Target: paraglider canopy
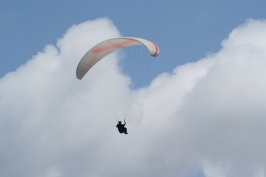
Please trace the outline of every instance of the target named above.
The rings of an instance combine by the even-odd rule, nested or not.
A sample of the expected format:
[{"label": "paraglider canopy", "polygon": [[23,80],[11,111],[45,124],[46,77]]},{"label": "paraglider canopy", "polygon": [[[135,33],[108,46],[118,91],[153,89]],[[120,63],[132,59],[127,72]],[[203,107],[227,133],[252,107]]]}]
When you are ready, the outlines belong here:
[{"label": "paraglider canopy", "polygon": [[77,79],[81,80],[86,74],[96,63],[109,54],[122,48],[128,47],[136,45],[142,45],[146,46],[149,51],[151,56],[155,57],[159,55],[159,50],[158,46],[154,43],[148,40],[140,38],[130,37],[123,37],[119,38],[115,38],[103,41],[92,48],[83,56],[79,63],[77,67],[76,74]]}]

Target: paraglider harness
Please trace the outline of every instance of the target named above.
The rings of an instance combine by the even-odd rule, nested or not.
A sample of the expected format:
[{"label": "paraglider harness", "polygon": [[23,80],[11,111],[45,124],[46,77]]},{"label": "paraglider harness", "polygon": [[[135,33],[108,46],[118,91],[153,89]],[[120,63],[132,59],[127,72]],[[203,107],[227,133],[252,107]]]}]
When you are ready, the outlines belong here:
[{"label": "paraglider harness", "polygon": [[125,127],[126,123],[124,118],[124,123],[123,125],[121,121],[118,121],[118,124],[116,126],[118,129],[119,133],[129,134],[127,132],[127,128]]}]

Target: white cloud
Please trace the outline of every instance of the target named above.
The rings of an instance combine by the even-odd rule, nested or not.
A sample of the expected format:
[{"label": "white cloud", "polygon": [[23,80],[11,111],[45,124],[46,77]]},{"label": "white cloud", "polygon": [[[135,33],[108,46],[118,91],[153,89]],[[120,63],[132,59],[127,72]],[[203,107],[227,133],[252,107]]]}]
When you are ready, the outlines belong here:
[{"label": "white cloud", "polygon": [[223,43],[223,48],[216,54],[208,59],[214,61],[213,66],[208,70],[208,74],[193,88],[193,92],[187,95],[183,104],[179,109],[178,115],[182,120],[183,124],[186,125],[185,132],[185,138],[189,141],[189,145],[193,144],[196,149],[191,149],[192,153],[197,152],[197,155],[208,159],[214,162],[220,162],[228,164],[231,168],[228,172],[228,176],[252,176],[261,165],[265,166],[266,154],[264,150],[266,145],[264,139],[266,124],[264,104],[266,104],[266,95],[264,90],[266,89],[266,55],[265,51],[266,43],[265,44],[266,35],[265,31],[266,27],[265,21],[248,20],[246,24],[235,29]]},{"label": "white cloud", "polygon": [[[48,45],[31,60],[13,72],[6,74],[0,81],[0,176],[42,177],[129,176],[185,176],[196,169],[201,169],[206,177],[213,176],[221,177],[230,176],[264,176],[266,161],[265,144],[266,124],[265,114],[266,92],[266,22],[258,20],[249,20],[243,25],[236,28],[222,43],[222,49],[218,52],[196,62],[176,67],[172,73],[163,73],[156,77],[149,86],[132,93],[136,99],[132,108],[133,110],[128,120],[129,135],[125,136],[119,134],[115,128],[115,119],[109,118],[122,115],[125,107],[122,97],[129,92],[130,79],[122,75],[118,63],[119,56],[115,54],[110,56],[97,67],[92,70],[87,78],[89,82],[84,85],[75,78],[75,70],[79,60],[89,48],[101,41],[110,38],[120,36],[119,32],[109,19],[99,19],[72,26],[58,42],[56,46]],[[112,86],[115,78],[115,93],[109,92]]]}]

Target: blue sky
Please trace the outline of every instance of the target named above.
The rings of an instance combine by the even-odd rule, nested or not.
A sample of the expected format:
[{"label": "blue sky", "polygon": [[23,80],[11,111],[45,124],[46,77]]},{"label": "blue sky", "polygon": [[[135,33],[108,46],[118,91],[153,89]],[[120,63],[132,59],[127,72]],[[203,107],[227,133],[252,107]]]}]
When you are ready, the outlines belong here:
[{"label": "blue sky", "polygon": [[39,51],[47,44],[55,44],[57,39],[61,37],[70,26],[89,20],[93,20],[102,17],[109,17],[117,27],[123,36],[136,36],[146,38],[155,41],[160,47],[161,53],[161,57],[167,58],[167,62],[163,63],[163,67],[159,68],[156,74],[166,71],[170,72],[176,66],[203,58],[209,52],[215,52],[219,50],[221,41],[226,38],[231,30],[244,22],[249,18],[259,19],[265,18],[266,14],[264,9],[266,2],[262,1],[210,1],[206,0],[196,1],[153,1],[147,0],[142,2],[134,1],[85,1],[79,0],[74,2],[70,1],[17,1],[13,0],[7,1],[0,1],[0,18],[1,26],[0,30],[1,38],[0,44],[1,48],[0,56],[2,64],[0,70],[1,76],[10,71],[14,71],[19,66],[23,64]]},{"label": "blue sky", "polygon": [[[265,91],[266,87],[266,20],[266,1],[152,1],[60,1],[0,1],[0,56],[1,60],[0,75],[0,176],[42,177],[105,176],[135,176],[220,177],[264,177],[266,173],[265,113],[266,97]],[[97,65],[84,80],[85,86],[75,78],[75,69],[80,59],[88,49],[103,40],[121,36],[129,36],[145,38],[154,41],[160,47],[160,53],[143,84],[133,90],[131,85],[144,79],[140,74],[135,79],[131,72],[136,69],[126,62],[121,64],[129,76],[120,71],[121,53],[108,56],[108,60],[103,60],[101,65]],[[124,114],[128,115],[127,120],[128,136],[119,135],[115,128],[116,120],[121,119]],[[136,47],[126,53],[126,58],[151,59],[141,52],[147,50]],[[142,51],[131,57],[138,50]]]}]

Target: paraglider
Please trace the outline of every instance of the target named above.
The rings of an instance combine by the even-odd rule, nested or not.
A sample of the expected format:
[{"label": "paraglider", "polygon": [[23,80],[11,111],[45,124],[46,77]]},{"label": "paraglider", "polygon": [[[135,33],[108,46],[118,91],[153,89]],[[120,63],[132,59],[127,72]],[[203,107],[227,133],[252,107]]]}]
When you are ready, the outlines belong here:
[{"label": "paraglider", "polygon": [[129,134],[127,132],[127,128],[125,127],[126,123],[124,119],[124,123],[123,125],[121,121],[118,121],[118,124],[116,126],[118,129],[119,133]]},{"label": "paraglider", "polygon": [[[155,57],[159,55],[159,50],[158,46],[154,43],[148,40],[140,38],[132,37],[122,37],[118,38],[115,38],[106,40],[102,42],[101,42],[93,47],[83,56],[78,65],[76,71],[76,75],[77,79],[82,80],[82,79],[86,74],[95,64],[108,55],[120,49],[132,46],[140,45],[144,45],[149,51],[151,56]],[[122,122],[118,121],[117,127],[120,133],[124,133],[127,134],[127,128],[125,127],[126,123],[122,124]]]},{"label": "paraglider", "polygon": [[159,55],[159,50],[158,46],[154,43],[145,39],[132,37],[123,37],[119,38],[115,38],[104,41],[98,44],[92,48],[83,56],[78,65],[76,71],[76,75],[77,79],[81,80],[92,67],[99,61],[109,54],[122,48],[128,47],[136,45],[145,45],[148,49],[151,55],[151,56],[155,57]]}]

